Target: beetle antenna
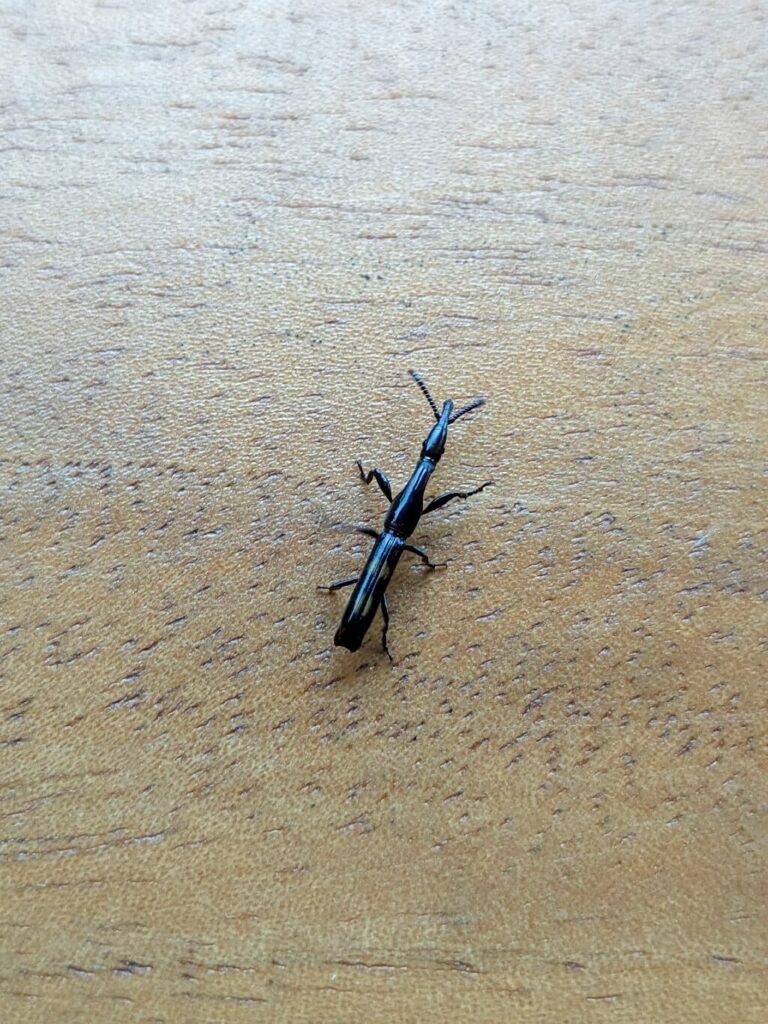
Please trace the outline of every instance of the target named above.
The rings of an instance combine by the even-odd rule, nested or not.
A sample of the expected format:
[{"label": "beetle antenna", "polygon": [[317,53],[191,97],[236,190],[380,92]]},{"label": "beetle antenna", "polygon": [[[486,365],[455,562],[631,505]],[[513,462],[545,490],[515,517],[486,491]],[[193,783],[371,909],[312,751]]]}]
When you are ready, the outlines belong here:
[{"label": "beetle antenna", "polygon": [[409,370],[411,375],[428,401],[437,421],[440,419],[440,414],[436,404],[420,374],[413,370]]},{"label": "beetle antenna", "polygon": [[450,418],[448,423],[453,423],[462,416],[476,408],[485,404],[485,399],[481,398],[478,398],[453,414]]}]

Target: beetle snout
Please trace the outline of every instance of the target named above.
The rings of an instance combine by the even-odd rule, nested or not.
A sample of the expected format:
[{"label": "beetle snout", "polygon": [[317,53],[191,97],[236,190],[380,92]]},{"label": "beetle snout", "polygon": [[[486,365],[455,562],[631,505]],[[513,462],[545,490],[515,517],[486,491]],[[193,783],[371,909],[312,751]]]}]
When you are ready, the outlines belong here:
[{"label": "beetle snout", "polygon": [[439,419],[430,432],[423,444],[421,453],[423,457],[429,458],[436,462],[441,458],[445,448],[450,417],[454,403],[449,400],[444,403]]}]

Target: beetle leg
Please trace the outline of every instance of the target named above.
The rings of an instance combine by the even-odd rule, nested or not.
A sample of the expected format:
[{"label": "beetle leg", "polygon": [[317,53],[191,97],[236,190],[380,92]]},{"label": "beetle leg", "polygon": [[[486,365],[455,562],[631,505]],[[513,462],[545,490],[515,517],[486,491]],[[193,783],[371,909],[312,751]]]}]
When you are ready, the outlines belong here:
[{"label": "beetle leg", "polygon": [[356,583],[359,577],[356,576],[333,582],[327,585],[318,585],[318,589],[329,591],[333,591]]},{"label": "beetle leg", "polygon": [[458,491],[447,492],[433,499],[423,510],[422,516],[443,506],[455,498],[467,498],[482,491],[493,483],[493,481],[487,481],[486,483],[472,490],[464,492]]},{"label": "beetle leg", "polygon": [[359,527],[357,532],[373,537],[375,539],[379,539],[379,533],[371,528]]},{"label": "beetle leg", "polygon": [[386,594],[383,594],[381,601],[381,608],[384,621],[384,625],[382,635],[382,645],[390,660],[393,661],[393,658],[389,650],[387,643],[387,636],[389,624],[389,612]]},{"label": "beetle leg", "polygon": [[361,478],[365,484],[369,484],[373,478],[376,480],[379,487],[390,503],[393,501],[390,481],[384,472],[376,468],[372,469],[366,475],[361,460],[357,459],[357,464]]},{"label": "beetle leg", "polygon": [[405,544],[403,550],[413,553],[420,557],[423,563],[433,570],[439,566],[446,566],[448,563],[435,563],[431,562],[426,551],[420,547],[409,544]]}]

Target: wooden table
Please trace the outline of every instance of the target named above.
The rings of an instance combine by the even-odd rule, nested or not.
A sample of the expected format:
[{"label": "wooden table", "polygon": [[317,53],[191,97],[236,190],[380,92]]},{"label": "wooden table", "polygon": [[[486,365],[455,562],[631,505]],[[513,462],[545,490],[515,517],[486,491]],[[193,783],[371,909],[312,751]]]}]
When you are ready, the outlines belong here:
[{"label": "wooden table", "polygon": [[[0,586],[0,1016],[5,1024],[148,1022],[627,1022],[759,1022],[766,1009],[766,602],[766,257],[768,129],[765,4],[432,2],[50,2],[2,3],[2,422]],[[355,572],[370,544],[347,526],[381,522],[384,500],[358,480],[355,458],[405,480],[431,418],[406,369],[421,370],[439,400],[488,395],[488,407],[454,426],[434,490],[495,480],[495,487],[424,522],[416,538],[449,567],[435,574],[404,562],[391,588],[393,665],[379,650],[379,626],[355,656],[331,645],[346,594],[323,595],[315,584]]]}]

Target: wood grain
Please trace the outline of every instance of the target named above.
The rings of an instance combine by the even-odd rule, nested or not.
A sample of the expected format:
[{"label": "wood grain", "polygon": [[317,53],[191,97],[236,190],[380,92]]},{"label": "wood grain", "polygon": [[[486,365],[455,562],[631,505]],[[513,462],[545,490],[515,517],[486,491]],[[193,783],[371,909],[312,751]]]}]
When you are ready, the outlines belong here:
[{"label": "wood grain", "polygon": [[[301,2],[0,2],[2,101],[0,692],[0,1018],[13,1022],[488,1022],[758,1022],[766,1008],[766,482],[767,10],[764,4],[701,3]],[[438,575],[404,563],[392,587],[391,667],[373,636],[356,656],[331,647],[344,599],[314,589],[360,565],[369,544],[346,527],[381,520],[383,499],[356,478],[356,457],[405,480],[430,417],[406,370],[419,368],[440,399],[488,395],[488,408],[454,427],[435,490],[495,480],[494,488],[425,522],[417,539],[449,567]]]}]

